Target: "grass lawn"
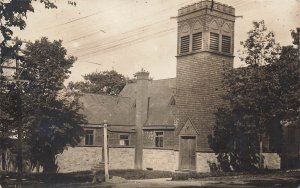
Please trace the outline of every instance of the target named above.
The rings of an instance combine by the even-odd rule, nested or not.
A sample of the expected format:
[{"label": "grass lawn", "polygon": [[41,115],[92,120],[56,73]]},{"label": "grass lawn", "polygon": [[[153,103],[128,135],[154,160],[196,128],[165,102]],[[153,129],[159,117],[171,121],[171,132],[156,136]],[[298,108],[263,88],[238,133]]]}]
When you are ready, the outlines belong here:
[{"label": "grass lawn", "polygon": [[[173,178],[173,180],[178,180],[197,179],[200,181],[205,181],[209,180],[218,181],[229,181],[233,179],[247,181],[253,185],[257,184],[274,185],[274,181],[278,179],[278,184],[286,178],[292,178],[300,180],[300,171],[283,172],[281,171],[266,171],[258,173],[240,173],[236,172],[226,173],[198,173],[192,172],[182,173],[178,173],[163,171],[139,170],[110,170],[110,177],[115,177],[113,176],[121,177],[128,180],[153,179],[160,178]],[[31,188],[38,187],[42,188],[55,187],[95,187],[92,183],[93,178],[91,170],[81,172],[49,174],[35,173],[28,174],[24,174],[25,181],[23,181],[22,188]],[[15,187],[16,183],[16,173],[9,173],[3,174],[3,172],[0,172],[0,184],[4,188]],[[104,177],[104,172],[99,172],[97,177]]]},{"label": "grass lawn", "polygon": [[[34,173],[24,174],[23,177],[24,181],[23,182],[23,187],[31,185],[31,187],[46,187],[49,185],[55,185],[56,188],[59,185],[63,185],[64,188],[67,185],[71,185],[75,188],[77,184],[82,184],[91,183],[93,179],[92,171],[81,171],[83,172],[61,173],[52,174],[46,173]],[[168,178],[172,177],[172,172],[162,171],[137,170],[136,170],[110,170],[110,177],[118,176],[128,180],[148,179],[163,178]],[[0,185],[5,185],[5,187],[11,187],[15,185],[17,181],[16,182],[17,174],[15,173],[8,173],[0,172]],[[96,174],[99,179],[103,179],[104,175],[103,170]]]}]

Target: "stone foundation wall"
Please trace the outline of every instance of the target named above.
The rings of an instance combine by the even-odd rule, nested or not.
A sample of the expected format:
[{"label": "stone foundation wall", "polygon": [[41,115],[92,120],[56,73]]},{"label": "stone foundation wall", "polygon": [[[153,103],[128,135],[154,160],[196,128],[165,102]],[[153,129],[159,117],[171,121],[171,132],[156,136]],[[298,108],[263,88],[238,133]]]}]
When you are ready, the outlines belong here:
[{"label": "stone foundation wall", "polygon": [[[209,162],[218,164],[217,157],[214,153],[203,153],[197,152],[196,157],[196,171],[199,172],[210,172],[210,169]],[[280,156],[276,153],[263,153],[264,157],[264,167],[270,169],[280,169],[280,165],[281,161]]]},{"label": "stone foundation wall", "polygon": [[209,162],[213,163],[213,162],[217,163],[217,159],[215,154],[213,153],[205,153],[197,152],[196,155],[196,171],[199,172],[210,172],[210,169]]},{"label": "stone foundation wall", "polygon": [[90,170],[101,161],[102,155],[102,147],[68,147],[63,153],[57,156],[57,161],[59,168],[59,172],[62,173],[72,172],[81,171],[85,171]]},{"label": "stone foundation wall", "polygon": [[109,148],[109,168],[112,169],[134,169],[134,164],[135,148]]},{"label": "stone foundation wall", "polygon": [[281,160],[280,156],[276,153],[263,153],[264,159],[264,167],[268,169],[280,169]]},{"label": "stone foundation wall", "polygon": [[171,150],[151,149],[143,149],[143,168],[145,169],[150,168],[154,170],[169,171],[174,171],[178,169],[178,160],[179,156],[178,151]]},{"label": "stone foundation wall", "polygon": [[[63,173],[80,171],[84,171],[91,170],[95,166],[101,161],[102,153],[102,147],[69,147],[61,154],[57,156],[57,160],[59,168],[59,172]],[[174,150],[152,149],[143,149],[143,169],[150,168],[154,170],[170,171],[174,171],[178,169],[179,156],[179,152]],[[134,162],[135,148],[109,148],[109,169],[134,169]],[[208,153],[196,152],[196,172],[210,172],[209,162],[218,164],[215,153]],[[272,169],[280,169],[280,164],[281,160],[279,155],[275,153],[264,153],[264,164],[265,168]]]}]

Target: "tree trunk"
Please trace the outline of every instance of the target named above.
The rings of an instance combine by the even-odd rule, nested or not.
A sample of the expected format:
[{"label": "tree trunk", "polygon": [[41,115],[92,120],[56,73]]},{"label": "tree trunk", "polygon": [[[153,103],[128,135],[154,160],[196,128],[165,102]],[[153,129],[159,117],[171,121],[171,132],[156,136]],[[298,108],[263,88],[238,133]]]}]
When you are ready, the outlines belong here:
[{"label": "tree trunk", "polygon": [[2,157],[1,161],[2,165],[2,170],[5,171],[7,170],[6,165],[7,167],[6,153],[6,151],[3,151],[2,154],[1,159]]},{"label": "tree trunk", "polygon": [[42,164],[43,168],[43,173],[56,173],[58,169],[58,167],[56,163],[56,160],[55,155],[48,155],[50,156],[46,159],[45,160],[43,166]]},{"label": "tree trunk", "polygon": [[259,168],[262,169],[263,169],[263,153],[262,155],[263,151],[262,152],[263,148],[262,135],[263,134],[260,134],[259,139],[259,148],[260,146],[259,151]]}]

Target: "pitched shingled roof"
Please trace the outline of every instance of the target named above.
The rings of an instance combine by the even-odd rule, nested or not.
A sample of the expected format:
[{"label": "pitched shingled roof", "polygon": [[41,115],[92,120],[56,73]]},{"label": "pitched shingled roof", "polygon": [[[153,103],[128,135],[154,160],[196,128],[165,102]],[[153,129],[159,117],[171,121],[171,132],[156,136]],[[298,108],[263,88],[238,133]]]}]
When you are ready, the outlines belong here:
[{"label": "pitched shingled roof", "polygon": [[89,124],[102,124],[106,119],[110,124],[117,125],[134,125],[134,119],[135,113],[134,115],[135,110],[133,106],[134,101],[132,99],[125,97],[118,97],[105,95],[93,94],[84,94],[79,100],[83,108],[81,111],[82,114],[85,115],[87,120]]},{"label": "pitched shingled roof", "polygon": [[[121,93],[117,96],[111,96],[92,94],[85,94],[79,99],[83,106],[82,114],[86,115],[89,124],[97,124],[102,123],[105,119],[112,125],[125,126],[123,125],[131,126],[135,126],[135,115],[136,83],[130,83],[125,86]],[[175,77],[170,79],[166,79],[149,81],[149,98],[150,96],[149,105],[148,118],[145,127],[170,126],[174,126],[174,120],[176,107],[173,105],[169,105],[170,101],[175,94],[176,85],[176,81]]]}]

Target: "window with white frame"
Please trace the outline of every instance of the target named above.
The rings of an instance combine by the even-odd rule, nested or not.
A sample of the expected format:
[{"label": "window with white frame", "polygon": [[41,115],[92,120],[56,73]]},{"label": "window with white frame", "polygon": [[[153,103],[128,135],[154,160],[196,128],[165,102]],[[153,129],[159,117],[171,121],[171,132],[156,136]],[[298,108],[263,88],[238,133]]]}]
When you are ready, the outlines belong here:
[{"label": "window with white frame", "polygon": [[119,137],[119,142],[120,146],[129,146],[129,134],[120,134]]},{"label": "window with white frame", "polygon": [[164,138],[164,132],[160,131],[159,132],[155,132],[155,147],[163,147],[163,144],[164,140],[163,142]]},{"label": "window with white frame", "polygon": [[85,145],[93,145],[94,143],[94,130],[85,130]]}]

